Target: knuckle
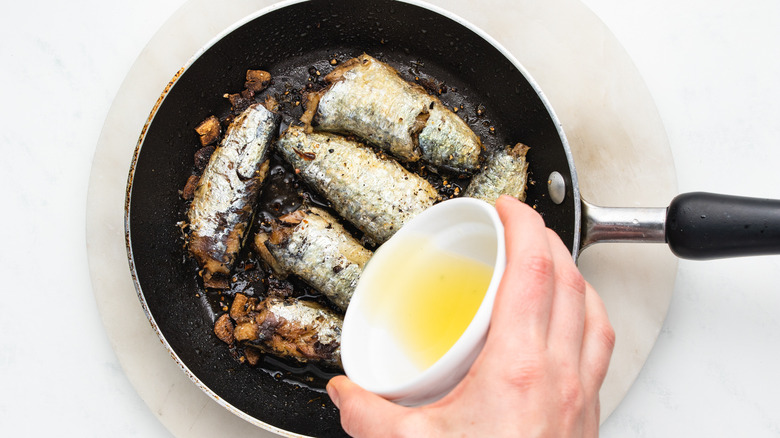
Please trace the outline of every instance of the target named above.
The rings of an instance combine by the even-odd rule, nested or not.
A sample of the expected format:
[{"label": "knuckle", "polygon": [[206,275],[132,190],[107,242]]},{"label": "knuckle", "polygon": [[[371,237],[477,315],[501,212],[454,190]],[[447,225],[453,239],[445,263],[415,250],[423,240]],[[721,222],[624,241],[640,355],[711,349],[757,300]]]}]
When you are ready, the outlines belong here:
[{"label": "knuckle", "polygon": [[504,369],[505,376],[504,377],[507,385],[515,390],[523,392],[538,385],[544,380],[546,372],[546,367],[541,360],[534,358],[526,358],[526,359],[518,361]]},{"label": "knuckle", "polygon": [[560,407],[563,412],[576,413],[583,411],[585,404],[585,394],[583,386],[577,375],[562,379],[560,383],[560,391],[559,395],[560,399]]},{"label": "knuckle", "polygon": [[584,296],[587,284],[582,274],[576,267],[573,266],[562,269],[558,276],[558,280],[561,284],[563,286],[573,292]]},{"label": "knuckle", "polygon": [[553,261],[551,257],[545,254],[539,255],[531,255],[527,257],[525,264],[528,271],[539,275],[548,276],[553,273],[554,266]]},{"label": "knuckle", "polygon": [[603,324],[597,327],[598,335],[605,347],[610,353],[613,351],[616,341],[616,335],[613,327],[609,324]]},{"label": "knuckle", "polygon": [[521,267],[526,274],[538,280],[545,280],[552,277],[554,274],[554,263],[551,257],[547,255],[528,255],[521,264]]}]

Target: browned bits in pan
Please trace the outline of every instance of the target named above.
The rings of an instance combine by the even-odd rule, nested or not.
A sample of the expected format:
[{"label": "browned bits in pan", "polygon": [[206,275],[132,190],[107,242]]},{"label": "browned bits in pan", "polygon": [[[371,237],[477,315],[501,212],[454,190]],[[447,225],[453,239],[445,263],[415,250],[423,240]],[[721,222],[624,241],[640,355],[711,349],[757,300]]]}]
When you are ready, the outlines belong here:
[{"label": "browned bits in pan", "polygon": [[194,196],[195,189],[199,180],[200,179],[198,175],[190,175],[181,193],[182,198],[185,200],[192,200]]},{"label": "browned bits in pan", "polygon": [[254,91],[248,89],[241,91],[243,92],[232,94],[227,93],[223,96],[230,101],[231,105],[231,110],[236,113],[242,112],[254,103]]},{"label": "browned bits in pan", "polygon": [[268,277],[268,296],[274,297],[285,298],[291,297],[294,295],[295,291],[292,284],[288,281],[282,280],[273,275]]},{"label": "browned bits in pan", "polygon": [[214,328],[214,332],[219,339],[227,344],[233,344],[235,340],[234,335],[234,326],[229,314],[225,313],[219,317],[215,324]]},{"label": "browned bits in pan", "polygon": [[270,94],[266,96],[266,97],[263,104],[268,110],[273,112],[277,112],[279,108],[279,104],[277,100],[271,95]]},{"label": "browned bits in pan", "polygon": [[206,167],[212,155],[216,148],[215,146],[207,146],[199,149],[196,152],[194,156],[195,164],[195,168],[197,172],[202,172]]},{"label": "browned bits in pan", "polygon": [[245,85],[246,89],[250,90],[256,93],[260,92],[267,88],[270,83],[271,79],[271,75],[267,72],[262,70],[247,70],[246,75],[246,80]]},{"label": "browned bits in pan", "polygon": [[197,126],[195,130],[199,136],[200,142],[202,146],[206,146],[215,142],[219,137],[221,131],[220,128],[220,123],[218,118],[212,115]]},{"label": "browned bits in pan", "polygon": [[447,92],[448,87],[442,82],[440,82],[434,79],[418,75],[415,76],[415,81],[419,83],[429,94],[436,95],[441,95]]},{"label": "browned bits in pan", "polygon": [[248,316],[249,311],[254,305],[256,301],[255,299],[251,299],[243,294],[239,293],[234,295],[234,299],[231,305],[229,313],[230,317],[237,322],[243,322]]},{"label": "browned bits in pan", "polygon": [[262,353],[257,349],[253,347],[245,347],[244,352],[246,360],[250,365],[255,366],[259,363]]}]

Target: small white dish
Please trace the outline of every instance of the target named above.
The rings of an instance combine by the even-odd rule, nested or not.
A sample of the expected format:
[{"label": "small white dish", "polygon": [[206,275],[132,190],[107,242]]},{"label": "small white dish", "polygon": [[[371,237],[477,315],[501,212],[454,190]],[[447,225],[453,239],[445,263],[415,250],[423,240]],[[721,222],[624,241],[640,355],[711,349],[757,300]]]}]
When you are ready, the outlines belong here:
[{"label": "small white dish", "polygon": [[[378,249],[364,270],[345,315],[342,333],[342,363],[347,376],[363,388],[402,405],[415,406],[430,403],[444,396],[464,377],[484,345],[491,316],[494,298],[506,265],[503,226],[494,207],[484,201],[468,198],[457,198],[439,203],[414,218]],[[431,259],[436,250],[484,267],[484,296],[475,298],[473,313],[463,312],[462,318],[474,314],[473,318],[464,320],[465,329],[449,349],[430,365],[422,365],[409,344],[419,344],[428,334],[420,332],[420,338],[409,338],[409,314],[435,312],[437,306],[425,305],[425,298],[419,294],[412,297],[395,286],[431,273]],[[429,293],[429,288],[416,293]]]}]

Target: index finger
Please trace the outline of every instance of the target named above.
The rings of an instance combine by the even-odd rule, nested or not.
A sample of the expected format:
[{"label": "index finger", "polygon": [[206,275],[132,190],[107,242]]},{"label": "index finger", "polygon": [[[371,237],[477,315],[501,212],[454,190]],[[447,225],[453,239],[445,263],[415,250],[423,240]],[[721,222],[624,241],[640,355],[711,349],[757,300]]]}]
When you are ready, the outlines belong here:
[{"label": "index finger", "polygon": [[506,254],[506,268],[496,295],[487,343],[498,343],[501,349],[525,346],[545,347],[552,303],[552,292],[554,277],[554,265],[545,225],[540,215],[527,205],[511,197],[501,196],[496,203],[496,208],[505,228]]}]

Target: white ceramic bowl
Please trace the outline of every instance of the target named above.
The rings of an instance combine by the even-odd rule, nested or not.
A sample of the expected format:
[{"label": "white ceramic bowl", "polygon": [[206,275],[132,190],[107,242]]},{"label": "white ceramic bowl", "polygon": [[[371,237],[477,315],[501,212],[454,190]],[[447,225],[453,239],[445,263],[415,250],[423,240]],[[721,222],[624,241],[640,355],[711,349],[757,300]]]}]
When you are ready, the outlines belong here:
[{"label": "white ceramic bowl", "polygon": [[[442,202],[430,208],[409,222],[376,251],[364,270],[345,316],[342,334],[342,361],[346,375],[360,386],[397,403],[412,406],[430,403],[446,395],[465,375],[484,345],[491,315],[495,294],[505,268],[504,230],[495,208],[486,202],[469,198],[457,198]],[[370,307],[378,301],[372,296],[378,289],[370,286],[380,275],[387,277],[390,261],[394,259],[393,251],[408,250],[408,246],[402,246],[398,243],[412,235],[426,237],[428,242],[442,250],[472,258],[493,267],[489,285],[473,319],[452,347],[428,368],[421,370],[411,362],[407,348],[397,342],[397,320],[379,321],[371,316],[376,313]],[[414,300],[408,300],[403,306],[415,306]],[[409,272],[397,272],[392,275],[409,275]]]}]

